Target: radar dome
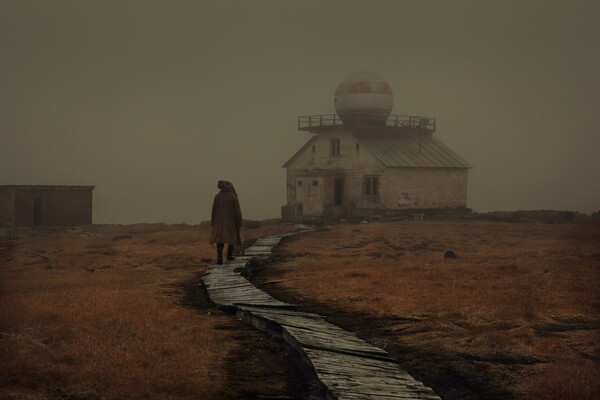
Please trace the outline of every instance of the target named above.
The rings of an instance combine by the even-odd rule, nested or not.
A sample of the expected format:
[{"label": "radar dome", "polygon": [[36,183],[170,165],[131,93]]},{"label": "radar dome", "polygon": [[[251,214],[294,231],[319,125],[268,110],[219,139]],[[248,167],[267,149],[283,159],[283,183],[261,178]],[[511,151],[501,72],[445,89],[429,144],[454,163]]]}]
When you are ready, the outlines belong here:
[{"label": "radar dome", "polygon": [[393,95],[389,84],[385,78],[374,72],[364,70],[355,73],[351,75],[339,84],[336,90],[334,99],[336,112],[345,123],[357,123],[369,121],[375,123],[384,123],[387,118],[390,114],[393,106]]}]

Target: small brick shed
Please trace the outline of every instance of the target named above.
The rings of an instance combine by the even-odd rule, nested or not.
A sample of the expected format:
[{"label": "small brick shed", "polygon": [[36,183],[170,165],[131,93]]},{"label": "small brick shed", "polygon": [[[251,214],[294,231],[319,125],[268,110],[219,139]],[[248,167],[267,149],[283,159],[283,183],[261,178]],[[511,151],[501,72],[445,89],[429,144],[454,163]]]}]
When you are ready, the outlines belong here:
[{"label": "small brick shed", "polygon": [[65,227],[87,225],[92,224],[92,192],[95,186],[65,186],[43,185],[0,185],[0,226],[20,228],[51,227]]}]

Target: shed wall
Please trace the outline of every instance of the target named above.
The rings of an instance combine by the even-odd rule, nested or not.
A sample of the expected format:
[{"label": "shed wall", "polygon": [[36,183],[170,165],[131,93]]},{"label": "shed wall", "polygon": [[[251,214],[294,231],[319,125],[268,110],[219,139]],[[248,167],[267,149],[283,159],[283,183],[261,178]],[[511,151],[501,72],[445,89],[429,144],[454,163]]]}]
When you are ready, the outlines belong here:
[{"label": "shed wall", "polygon": [[6,226],[15,227],[15,199],[14,190],[0,190],[0,226]]},{"label": "shed wall", "polygon": [[34,198],[43,198],[43,224],[40,226],[51,227],[61,227],[85,225],[92,224],[92,190],[46,189],[32,189],[28,190],[21,190],[15,191],[15,224],[19,227],[33,227],[33,206]]}]

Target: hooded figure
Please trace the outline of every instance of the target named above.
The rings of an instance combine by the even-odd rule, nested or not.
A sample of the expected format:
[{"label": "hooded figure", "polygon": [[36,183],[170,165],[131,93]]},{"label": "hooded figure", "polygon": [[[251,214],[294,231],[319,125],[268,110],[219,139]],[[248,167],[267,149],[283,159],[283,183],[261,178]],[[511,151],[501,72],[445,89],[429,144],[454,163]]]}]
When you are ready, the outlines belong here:
[{"label": "hooded figure", "polygon": [[242,225],[242,217],[241,210],[237,195],[232,183],[228,181],[219,180],[217,186],[220,191],[214,198],[211,217],[212,231],[210,243],[217,243],[218,264],[222,264],[223,260],[223,253],[224,243],[228,244],[227,260],[234,260],[233,253],[234,245],[241,245],[241,240],[239,231]]}]

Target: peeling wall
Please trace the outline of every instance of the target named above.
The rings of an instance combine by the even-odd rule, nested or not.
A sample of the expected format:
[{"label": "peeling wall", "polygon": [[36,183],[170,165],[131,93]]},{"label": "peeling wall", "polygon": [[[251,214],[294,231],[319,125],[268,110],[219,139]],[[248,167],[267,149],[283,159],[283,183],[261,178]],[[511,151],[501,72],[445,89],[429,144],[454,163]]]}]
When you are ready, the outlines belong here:
[{"label": "peeling wall", "polygon": [[[434,209],[466,207],[467,181],[468,170],[464,168],[426,168],[386,167],[376,158],[349,132],[341,129],[321,133],[312,139],[312,143],[294,157],[287,165],[287,201],[288,209],[299,210],[296,206],[298,202],[303,202],[302,210],[305,215],[320,215],[334,204],[334,178],[344,178],[343,199],[343,207],[348,211],[354,208],[380,210],[396,210],[420,208],[430,208]],[[365,196],[364,189],[365,176],[377,176],[379,183],[379,196],[369,197]],[[340,155],[331,155],[331,139],[340,139]],[[306,186],[297,186],[298,179],[311,183],[310,188]],[[312,187],[312,179],[320,181],[318,187]]]},{"label": "peeling wall", "polygon": [[12,227],[15,226],[15,196],[13,190],[0,190],[0,226],[8,226]]},{"label": "peeling wall", "polygon": [[43,203],[43,220],[40,226],[49,227],[62,227],[86,225],[92,224],[92,190],[52,189],[27,189],[23,190],[14,190],[14,219],[13,226],[20,227],[33,227],[33,208],[34,198],[41,198]]}]

